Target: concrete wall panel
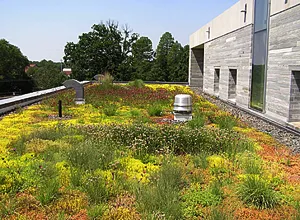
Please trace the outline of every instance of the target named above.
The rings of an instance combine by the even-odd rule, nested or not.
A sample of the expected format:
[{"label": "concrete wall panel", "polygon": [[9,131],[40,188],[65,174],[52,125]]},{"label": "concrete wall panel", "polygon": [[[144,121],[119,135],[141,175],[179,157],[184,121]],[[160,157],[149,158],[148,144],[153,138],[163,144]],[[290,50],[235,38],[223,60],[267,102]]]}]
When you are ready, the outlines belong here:
[{"label": "concrete wall panel", "polygon": [[249,91],[251,67],[251,58],[252,32],[253,28],[252,24],[247,26],[229,34],[204,44],[204,83],[203,88],[204,92],[214,95],[214,75],[215,69],[220,69],[220,83],[219,96],[221,99],[228,100],[229,96],[229,81],[230,69],[237,69],[237,76],[236,99],[236,104],[247,108],[249,103]]},{"label": "concrete wall panel", "polygon": [[300,4],[300,0],[288,0],[286,4],[285,1],[286,0],[271,0],[271,15],[273,15],[277,13],[281,12],[285,10],[295,6],[295,5]]},{"label": "concrete wall panel", "polygon": [[[270,18],[269,48],[268,65],[267,80],[266,103],[266,114],[279,117],[286,122],[289,120],[290,101],[291,83],[292,72],[289,66],[294,65],[300,65],[300,47],[298,43],[300,40],[300,5],[284,11],[275,15]],[[294,1],[288,1],[291,3]]]},{"label": "concrete wall panel", "polygon": [[190,66],[189,73],[189,85],[202,88],[203,86],[203,67],[204,57],[204,53],[203,49],[190,49],[190,61],[189,68]]}]

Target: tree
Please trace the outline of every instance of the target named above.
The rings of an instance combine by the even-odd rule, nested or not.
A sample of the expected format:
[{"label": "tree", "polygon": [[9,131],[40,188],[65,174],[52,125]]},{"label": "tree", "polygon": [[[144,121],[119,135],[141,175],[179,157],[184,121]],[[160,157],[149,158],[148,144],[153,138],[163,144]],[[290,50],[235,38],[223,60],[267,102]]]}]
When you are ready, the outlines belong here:
[{"label": "tree", "polygon": [[154,67],[152,71],[152,77],[156,79],[156,80],[169,81],[169,76],[170,72],[168,66],[168,62],[167,58],[173,45],[174,45],[174,39],[171,33],[167,32],[165,33],[164,33],[160,39],[159,43],[157,47],[156,53],[156,57]]},{"label": "tree", "polygon": [[29,63],[27,57],[23,55],[19,48],[11,44],[4,39],[0,39],[0,58],[1,56],[0,63],[0,93],[21,92],[30,92],[32,89],[32,83],[30,78],[26,76],[25,72],[25,68]]},{"label": "tree", "polygon": [[167,58],[168,63],[168,67],[170,75],[169,76],[169,80],[175,82],[173,81],[182,82],[187,82],[188,78],[188,72],[189,52],[189,46],[187,45],[183,48],[180,43],[176,41],[171,48]]},{"label": "tree", "polygon": [[132,79],[136,79],[149,80],[150,78],[149,74],[150,75],[154,53],[152,47],[152,41],[147,37],[140,37],[132,46],[133,66],[133,70]]},{"label": "tree", "polygon": [[179,74],[177,80],[177,81],[182,82],[186,82],[188,81],[189,63],[189,54],[190,50],[189,49],[189,45],[185,45],[182,50],[182,53],[181,58],[179,64],[180,68]]},{"label": "tree", "polygon": [[183,50],[182,46],[181,45],[177,40],[172,46],[167,56],[167,63],[169,74],[170,75],[168,77],[169,81],[177,81],[180,73],[180,62]]},{"label": "tree", "polygon": [[133,66],[132,46],[136,41],[139,37],[140,36],[136,33],[131,34],[132,32],[127,24],[122,29],[122,63],[118,66],[115,78],[122,81],[128,81],[132,79],[132,72],[134,71]]},{"label": "tree", "polygon": [[72,73],[73,77],[79,80],[90,79],[96,74],[109,72],[115,79],[124,80],[131,77],[127,74],[130,73],[130,65],[131,59],[128,58],[131,52],[131,45],[138,38],[138,34],[132,34],[127,25],[121,31],[117,23],[109,20],[106,24],[102,23],[93,25],[91,31],[87,33],[83,33],[79,38],[78,43],[68,42],[65,48],[65,55],[64,60],[66,64],[72,68]]},{"label": "tree", "polygon": [[35,90],[40,90],[61,86],[63,82],[67,79],[67,77],[60,69],[60,64],[52,61],[43,60],[40,62],[35,62],[36,66],[28,69],[27,74],[29,76],[33,79],[35,87]]}]

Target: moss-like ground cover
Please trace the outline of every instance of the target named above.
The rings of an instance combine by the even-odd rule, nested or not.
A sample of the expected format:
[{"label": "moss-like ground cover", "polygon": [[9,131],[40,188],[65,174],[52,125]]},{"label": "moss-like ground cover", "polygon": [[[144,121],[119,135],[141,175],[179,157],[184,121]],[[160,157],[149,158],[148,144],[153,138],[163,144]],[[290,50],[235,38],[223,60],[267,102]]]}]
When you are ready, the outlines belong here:
[{"label": "moss-like ground cover", "polygon": [[[299,156],[291,154],[287,148],[279,144],[268,135],[251,128],[194,93],[187,87],[180,86],[160,85],[135,86],[135,84],[104,87],[96,84],[85,87],[86,105],[76,106],[73,102],[74,93],[70,91],[60,93],[38,104],[5,116],[0,121],[0,219],[202,219],[300,219],[300,161]],[[169,124],[173,107],[174,95],[188,92],[193,98],[194,120],[183,124]],[[64,118],[57,119],[57,100],[62,100]]]}]

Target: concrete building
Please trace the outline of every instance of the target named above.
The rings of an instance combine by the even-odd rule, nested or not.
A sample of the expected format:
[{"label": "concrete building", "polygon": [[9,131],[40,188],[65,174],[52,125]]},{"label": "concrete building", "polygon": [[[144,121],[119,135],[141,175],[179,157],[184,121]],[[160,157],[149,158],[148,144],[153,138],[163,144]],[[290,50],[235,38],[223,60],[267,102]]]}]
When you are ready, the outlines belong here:
[{"label": "concrete building", "polygon": [[300,0],[241,0],[190,36],[190,51],[189,82],[190,86],[199,87],[206,93],[217,96],[221,99],[234,103],[238,106],[252,111],[282,123],[296,124],[300,122]]}]

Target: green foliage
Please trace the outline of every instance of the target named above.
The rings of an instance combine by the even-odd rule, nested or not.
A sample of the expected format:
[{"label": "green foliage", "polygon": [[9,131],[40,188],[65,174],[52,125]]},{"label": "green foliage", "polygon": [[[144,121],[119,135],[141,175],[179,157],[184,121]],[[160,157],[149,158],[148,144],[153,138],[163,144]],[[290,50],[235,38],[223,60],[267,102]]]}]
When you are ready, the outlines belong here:
[{"label": "green foliage", "polygon": [[156,54],[155,66],[157,67],[158,71],[155,72],[155,79],[158,80],[165,81],[169,81],[170,71],[169,72],[168,60],[168,56],[172,47],[174,44],[174,39],[171,33],[167,32],[165,32],[161,37],[157,47]]},{"label": "green foliage", "polygon": [[147,110],[147,111],[150,117],[151,116],[162,116],[163,112],[163,109],[161,105],[155,104],[154,105],[150,105]]},{"label": "green foliage", "polygon": [[202,214],[198,206],[200,205],[205,207],[208,206],[214,206],[219,205],[223,198],[223,192],[219,183],[218,182],[214,182],[209,188],[202,190],[200,186],[196,184],[197,185],[193,185],[187,190],[184,193],[182,197],[183,201],[183,209],[184,217],[189,218],[194,217],[198,217],[202,216]]},{"label": "green foliage", "polygon": [[84,175],[86,171],[81,169],[76,169],[78,168],[71,167],[70,172],[70,182],[72,187],[76,188],[81,186],[82,184],[82,178]]},{"label": "green foliage", "polygon": [[174,76],[173,81],[182,82],[188,82],[188,70],[189,64],[188,66],[189,61],[190,51],[189,45],[185,45],[181,51],[181,54],[179,64],[179,70],[176,77],[176,74],[175,77]]},{"label": "green foliage", "polygon": [[43,181],[37,195],[37,199],[40,201],[42,205],[46,205],[48,204],[58,197],[59,193],[59,191],[58,191],[60,186],[59,182],[57,178],[46,178],[45,181]]},{"label": "green foliage", "polygon": [[151,121],[151,119],[149,117],[142,115],[135,118],[135,124],[144,124],[152,122]]},{"label": "green foliage", "polygon": [[261,209],[270,208],[274,208],[279,202],[280,197],[278,193],[272,189],[268,182],[255,175],[251,175],[246,177],[246,178],[241,184],[238,190],[238,194],[242,201],[247,204],[251,204]]},{"label": "green foliage", "polygon": [[294,220],[300,220],[300,201],[297,201],[295,205],[296,213],[292,218]]},{"label": "green foliage", "polygon": [[228,212],[221,211],[215,208],[213,208],[211,212],[209,217],[207,218],[210,220],[227,220],[234,219],[231,214],[226,213]]},{"label": "green foliage", "polygon": [[26,142],[27,138],[24,136],[20,136],[22,137],[16,140],[16,141],[12,143],[13,149],[14,147],[15,153],[17,153],[19,155],[23,155],[25,152],[26,151],[26,147],[24,143]]},{"label": "green foliage", "polygon": [[217,197],[219,197],[221,200],[224,196],[224,194],[222,190],[221,185],[222,185],[220,181],[214,181],[211,185],[210,187],[211,193]]},{"label": "green foliage", "polygon": [[152,48],[152,41],[147,37],[140,37],[132,46],[132,56],[133,54],[132,61],[133,71],[132,75],[132,79],[140,79],[147,80],[151,79],[151,69],[153,64],[153,60],[154,52]]},{"label": "green foliage", "polygon": [[252,159],[250,159],[246,161],[245,162],[244,166],[245,172],[246,174],[261,175],[262,173],[262,167],[259,161],[251,158]]},{"label": "green foliage", "polygon": [[130,112],[131,116],[134,117],[141,117],[142,115],[141,111],[136,109],[131,109]]},{"label": "green foliage", "polygon": [[11,198],[7,195],[9,194],[2,194],[0,198],[0,217],[1,219],[7,217],[8,217],[14,213],[17,206],[17,203],[16,198]]},{"label": "green foliage", "polygon": [[12,94],[12,92],[23,93],[30,92],[33,88],[33,84],[31,79],[27,76],[25,72],[25,68],[29,63],[28,59],[22,53],[19,48],[11,44],[4,39],[0,39],[0,58],[1,56],[0,63],[0,93],[8,93]]},{"label": "green foliage", "polygon": [[137,88],[143,88],[145,85],[143,81],[144,80],[138,79],[135,80],[128,83],[130,84],[128,85],[133,86]]},{"label": "green foliage", "polygon": [[201,115],[197,116],[193,117],[193,118],[190,122],[189,120],[187,124],[190,128],[194,129],[195,128],[199,128],[204,126],[206,121],[206,120],[205,116]]},{"label": "green foliage", "polygon": [[[157,89],[157,93],[149,93],[149,86],[139,89],[129,86],[115,86],[106,90],[95,84],[95,90],[91,90],[95,96],[88,101],[99,100],[95,97],[104,97],[96,104],[97,108],[91,105],[72,108],[74,120],[89,123],[85,125],[64,126],[60,123],[69,123],[69,121],[63,121],[52,128],[46,128],[20,138],[17,142],[7,145],[10,152],[0,159],[0,218],[22,217],[23,209],[33,214],[49,214],[49,218],[67,218],[85,215],[82,211],[86,209],[89,219],[122,218],[127,213],[143,219],[193,219],[197,218],[226,219],[232,217],[225,212],[232,194],[223,202],[224,195],[222,187],[228,192],[238,184],[232,182],[237,180],[236,175],[244,171],[244,175],[238,175],[239,178],[254,176],[267,179],[266,184],[273,193],[272,187],[280,190],[284,193],[283,201],[288,204],[291,212],[296,211],[291,207],[297,200],[297,186],[285,185],[273,166],[268,173],[268,167],[264,165],[268,175],[262,175],[262,161],[254,152],[250,152],[253,148],[253,143],[234,130],[221,129],[211,126],[189,126],[185,124],[162,125],[151,123],[146,124],[131,122],[149,118],[144,109],[150,103],[149,99],[155,94],[153,103],[167,108],[167,103],[171,106],[170,95],[180,91],[165,92],[161,93],[162,89]],[[114,103],[121,107],[116,117],[107,117],[99,114],[99,109],[107,103]],[[248,204],[253,205],[253,197],[257,201],[256,197],[263,196],[258,205],[272,207],[264,204],[269,197],[269,193],[262,192],[256,189],[246,193],[251,194]],[[90,118],[100,117],[108,121],[122,120],[122,123],[90,124]],[[133,102],[139,97],[144,97],[149,94],[147,102]],[[231,205],[240,205],[227,210],[234,210],[246,207],[235,202]],[[138,94],[128,101],[123,98],[131,95],[134,90]],[[51,126],[54,122],[47,119],[46,126]],[[195,119],[201,117],[202,113],[197,111]],[[164,97],[164,101],[156,101],[157,97]],[[19,116],[26,117],[27,109]],[[122,115],[131,121],[123,121]],[[20,205],[19,198],[24,202],[24,206]],[[202,111],[203,105],[197,108]],[[11,198],[16,197],[17,203]],[[13,129],[9,130],[14,135]]]},{"label": "green foliage", "polygon": [[114,152],[114,145],[106,141],[90,139],[86,141],[78,144],[75,144],[68,149],[67,153],[67,157],[70,162],[74,167],[85,170],[95,170],[99,168],[104,170],[107,169],[109,164],[114,158],[115,153]]},{"label": "green foliage", "polygon": [[188,59],[189,55],[188,53],[189,49],[188,45],[183,48],[180,43],[177,41],[171,46],[169,54],[168,52],[167,60],[168,68],[170,75],[168,79],[169,81],[173,81],[186,82],[188,79]]},{"label": "green foliage", "polygon": [[110,73],[106,72],[104,75],[104,78],[103,76],[101,87],[105,89],[108,89],[113,87],[113,82],[114,78]]},{"label": "green foliage", "polygon": [[231,129],[235,126],[237,126],[237,121],[233,116],[229,115],[221,115],[223,116],[219,116],[211,121],[215,122],[214,123],[218,124],[220,129],[224,129],[233,130]]},{"label": "green foliage", "polygon": [[57,219],[60,220],[65,220],[66,219],[64,211],[60,212],[57,214]]},{"label": "green foliage", "polygon": [[118,107],[116,105],[112,104],[109,104],[103,108],[103,111],[106,116],[115,116],[117,112]]},{"label": "green foliage", "polygon": [[61,71],[61,69],[60,64],[55,63],[52,61],[43,60],[40,62],[36,63],[36,66],[28,68],[27,75],[29,76],[33,79],[35,86],[35,90],[41,90],[61,86],[64,81],[69,78]]},{"label": "green foliage", "polygon": [[200,154],[193,157],[193,163],[196,168],[206,169],[209,165],[209,163],[207,159],[207,154],[204,152]]},{"label": "green foliage", "polygon": [[[83,138],[84,137],[79,135],[83,133],[80,130],[73,127],[67,127],[61,124],[57,124],[56,126],[49,128],[39,129],[29,135],[25,136],[20,136],[22,137],[12,143],[12,147],[14,148],[16,153],[19,155],[23,155],[26,151],[26,145],[25,143],[33,139],[48,140],[55,141],[61,139],[63,139],[72,144],[72,143],[76,142],[77,143],[81,141],[82,141],[80,137],[79,140],[76,135],[78,135]],[[48,153],[55,153],[57,149],[48,149]]]},{"label": "green foliage", "polygon": [[174,164],[166,162],[162,166],[161,170],[157,174],[152,177],[152,183],[147,185],[142,186],[141,188],[137,188],[135,192],[137,200],[137,206],[139,211],[147,216],[151,218],[151,215],[158,212],[163,214],[167,219],[181,219],[182,215],[180,205],[180,190],[182,186],[182,172],[181,168]]},{"label": "green foliage", "polygon": [[[72,76],[79,80],[89,79],[99,73],[110,72],[116,80],[126,81],[138,79],[147,80],[172,81],[187,81],[188,73],[189,48],[187,44],[183,49],[180,43],[174,41],[173,36],[168,32],[164,33],[161,37],[155,54],[152,48],[152,42],[148,37],[140,36],[135,33],[131,34],[128,25],[121,31],[117,22],[109,21],[106,24],[102,23],[93,25],[91,31],[87,33],[83,33],[79,38],[79,43],[68,42],[65,47],[65,55],[64,59],[66,64],[72,68]],[[89,57],[93,59],[85,59]]]},{"label": "green foliage", "polygon": [[105,179],[101,176],[97,175],[90,175],[86,180],[84,184],[84,189],[88,196],[91,203],[98,204],[103,202],[107,202],[110,197],[110,195],[108,187],[107,187]]},{"label": "green foliage", "polygon": [[254,147],[253,143],[243,137],[236,132],[222,129],[207,128],[205,127],[197,129],[192,129],[188,127],[184,126],[177,128],[170,125],[159,126],[155,127],[145,124],[134,124],[132,125],[111,125],[99,126],[93,129],[93,135],[103,140],[107,139],[112,141],[118,145],[124,146],[128,146],[134,149],[138,149],[142,154],[162,152],[172,152],[176,154],[185,153],[196,154],[200,154],[204,152],[208,154],[215,154],[224,153],[231,158],[235,158],[236,154],[247,150],[251,151]]},{"label": "green foliage", "polygon": [[90,219],[94,219],[93,220],[97,219],[101,219],[101,218],[106,210],[107,210],[107,206],[103,204],[98,204],[100,205],[95,205],[90,207],[87,211],[87,213]]},{"label": "green foliage", "polygon": [[177,41],[175,41],[171,33],[165,32],[161,37],[159,43],[157,47],[155,61],[152,68],[150,80],[171,81],[181,81],[186,82],[188,78],[188,70],[189,50],[189,46],[187,45],[183,48],[181,44]]},{"label": "green foliage", "polygon": [[89,79],[100,73],[110,72],[117,80],[130,80],[130,63],[128,54],[131,50],[132,44],[137,40],[138,36],[137,34],[131,34],[127,26],[122,30],[120,30],[118,23],[113,21],[109,21],[106,23],[94,24],[91,31],[87,33],[83,33],[79,38],[78,43],[68,42],[65,47],[65,55],[64,59],[66,64],[72,68],[72,73],[73,77],[79,80]]}]

